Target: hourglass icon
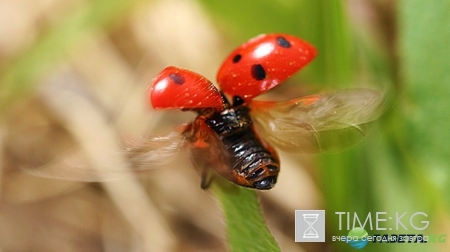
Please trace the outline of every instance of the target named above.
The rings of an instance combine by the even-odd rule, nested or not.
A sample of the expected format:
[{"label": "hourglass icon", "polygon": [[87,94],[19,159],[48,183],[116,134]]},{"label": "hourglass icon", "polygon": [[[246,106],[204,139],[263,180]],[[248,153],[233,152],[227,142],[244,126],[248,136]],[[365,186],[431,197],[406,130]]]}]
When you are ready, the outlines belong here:
[{"label": "hourglass icon", "polygon": [[318,232],[313,228],[313,225],[318,219],[319,214],[303,214],[303,217],[304,221],[308,224],[308,228],[304,231],[303,236],[303,238],[319,238]]}]

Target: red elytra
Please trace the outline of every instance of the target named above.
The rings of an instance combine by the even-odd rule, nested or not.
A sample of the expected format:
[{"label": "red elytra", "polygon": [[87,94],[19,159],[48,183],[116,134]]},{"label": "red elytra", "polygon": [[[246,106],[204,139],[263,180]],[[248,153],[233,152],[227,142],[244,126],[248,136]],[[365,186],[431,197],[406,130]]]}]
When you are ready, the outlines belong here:
[{"label": "red elytra", "polygon": [[223,63],[218,72],[217,77],[217,81],[223,92],[233,97],[238,96],[247,101],[273,88],[291,76],[311,61],[317,55],[317,51],[312,45],[305,41],[296,37],[285,34],[263,34],[252,39],[242,45],[233,51]]},{"label": "red elytra", "polygon": [[206,78],[194,72],[184,69],[169,66],[162,71],[159,75],[154,78],[150,90],[150,98],[152,105],[155,109],[178,108],[184,109],[203,108],[215,108],[219,110],[223,109],[224,103],[222,99],[222,96],[215,86]]}]

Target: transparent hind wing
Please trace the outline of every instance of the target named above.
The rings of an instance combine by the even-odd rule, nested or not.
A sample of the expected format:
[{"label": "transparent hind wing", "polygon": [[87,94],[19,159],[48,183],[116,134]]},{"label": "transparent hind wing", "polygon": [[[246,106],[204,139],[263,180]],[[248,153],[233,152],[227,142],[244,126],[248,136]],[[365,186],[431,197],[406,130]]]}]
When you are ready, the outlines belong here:
[{"label": "transparent hind wing", "polygon": [[166,168],[177,159],[177,156],[184,147],[185,139],[179,132],[174,131],[163,136],[153,137],[138,143],[134,142],[115,155],[108,158],[113,159],[119,158],[125,161],[125,167],[113,166],[105,168],[99,169],[92,163],[87,154],[80,150],[71,153],[59,158],[38,166],[22,165],[21,170],[28,174],[42,177],[69,180],[94,182],[95,181],[104,181],[122,179],[134,173],[144,173],[155,169]]},{"label": "transparent hind wing", "polygon": [[139,143],[135,143],[126,148],[125,149],[127,158],[135,171],[143,171],[156,168],[164,168],[176,159],[180,151],[184,148],[185,142],[184,136],[179,131],[173,131],[166,135],[151,138]]},{"label": "transparent hind wing", "polygon": [[19,164],[20,169],[23,173],[35,176],[47,178],[91,182],[102,181],[114,179],[114,177],[118,178],[117,175],[113,175],[112,173],[101,173],[97,170],[92,167],[94,167],[84,152],[80,150],[78,150],[59,157],[39,165],[29,164]]},{"label": "transparent hind wing", "polygon": [[298,151],[307,152],[334,152],[342,150],[359,142],[364,136],[365,124],[375,119],[381,115],[382,109],[382,97],[380,93],[376,91],[368,89],[349,89],[345,90],[338,90],[321,94],[309,96],[284,102],[274,102],[252,101],[250,104],[252,117],[258,131],[266,140],[281,149],[287,151],[294,152]]}]

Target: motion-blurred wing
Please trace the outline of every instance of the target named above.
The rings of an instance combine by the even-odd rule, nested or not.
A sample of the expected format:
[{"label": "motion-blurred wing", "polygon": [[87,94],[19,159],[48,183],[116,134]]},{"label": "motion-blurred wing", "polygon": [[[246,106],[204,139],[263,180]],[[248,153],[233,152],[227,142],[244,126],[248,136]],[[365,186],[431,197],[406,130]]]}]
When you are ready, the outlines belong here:
[{"label": "motion-blurred wing", "polygon": [[135,171],[144,171],[150,169],[159,168],[163,168],[173,162],[177,157],[180,151],[184,148],[185,144],[185,138],[179,131],[173,131],[166,135],[155,137],[148,139],[143,142],[131,145],[131,146],[126,148],[126,155],[130,163]]},{"label": "motion-blurred wing", "polygon": [[346,90],[339,90],[278,103],[273,102],[253,101],[250,104],[252,117],[259,133],[269,142],[283,150],[288,151],[292,151],[315,152],[319,151],[332,152],[342,150],[356,143],[364,137],[364,124],[377,118],[381,113],[381,107],[382,95],[376,91],[368,89],[348,89]]},{"label": "motion-blurred wing", "polygon": [[81,181],[102,181],[120,179],[135,173],[141,173],[155,169],[161,168],[165,168],[173,162],[184,147],[185,139],[179,132],[173,131],[166,135],[150,138],[144,141],[130,145],[109,158],[113,160],[118,160],[115,166],[104,168],[99,168],[91,161],[86,153],[80,150],[72,152],[72,153],[38,166],[31,166],[28,164],[21,165],[21,169],[26,173],[42,177]]}]

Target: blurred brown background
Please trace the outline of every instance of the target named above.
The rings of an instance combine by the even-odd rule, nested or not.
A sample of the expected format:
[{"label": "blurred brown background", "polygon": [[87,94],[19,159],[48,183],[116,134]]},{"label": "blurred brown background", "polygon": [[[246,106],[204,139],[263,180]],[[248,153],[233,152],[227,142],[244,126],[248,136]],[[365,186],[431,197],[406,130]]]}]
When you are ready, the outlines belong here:
[{"label": "blurred brown background", "polygon": [[[372,0],[363,1],[257,0],[240,1],[178,0],[0,0],[0,6],[0,247],[0,251],[228,251],[226,228],[219,204],[210,190],[201,190],[199,177],[190,165],[189,158],[184,152],[169,165],[163,163],[173,157],[163,156],[160,163],[138,165],[127,159],[125,148],[141,144],[151,137],[165,134],[193,118],[195,114],[178,111],[156,111],[150,108],[146,88],[152,78],[168,65],[191,69],[214,81],[217,69],[231,50],[250,38],[261,33],[289,33],[305,39],[317,47],[319,55],[311,64],[275,90],[264,95],[263,99],[283,100],[330,89],[354,87],[369,87],[386,94],[386,113],[370,125],[366,139],[359,145],[334,155],[280,154],[282,167],[276,188],[258,193],[268,227],[283,251],[355,251],[347,243],[331,242],[311,244],[294,242],[294,209],[326,209],[327,235],[346,235],[349,231],[339,229],[335,212],[343,211],[365,216],[370,212],[426,212],[431,225],[426,230],[414,232],[426,235],[450,233],[449,203],[450,177],[449,84],[449,74],[450,6],[447,1],[406,0],[402,1]],[[369,244],[364,251],[448,251],[450,242],[422,244]],[[376,230],[367,230],[371,236]]]}]

